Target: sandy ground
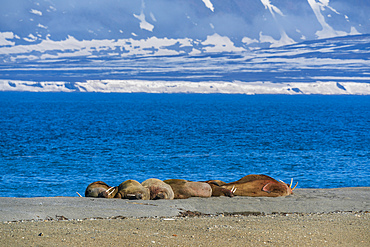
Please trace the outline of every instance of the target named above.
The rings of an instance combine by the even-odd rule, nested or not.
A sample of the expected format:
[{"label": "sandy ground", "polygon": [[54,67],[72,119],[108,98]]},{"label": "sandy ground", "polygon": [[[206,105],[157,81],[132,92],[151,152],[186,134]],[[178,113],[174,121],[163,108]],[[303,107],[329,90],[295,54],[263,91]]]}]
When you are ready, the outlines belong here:
[{"label": "sandy ground", "polygon": [[274,198],[252,198],[248,197],[192,198],[184,200],[136,201],[70,197],[40,198],[0,198],[0,246],[164,246],[290,246],[370,246],[370,188],[343,188],[326,190],[314,189],[299,189],[293,196]]}]

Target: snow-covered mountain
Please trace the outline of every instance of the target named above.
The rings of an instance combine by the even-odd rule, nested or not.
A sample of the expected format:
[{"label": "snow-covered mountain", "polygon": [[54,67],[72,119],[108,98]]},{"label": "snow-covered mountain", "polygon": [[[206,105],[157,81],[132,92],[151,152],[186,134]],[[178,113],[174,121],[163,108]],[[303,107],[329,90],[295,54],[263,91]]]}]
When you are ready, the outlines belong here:
[{"label": "snow-covered mountain", "polygon": [[0,91],[92,91],[115,92],[136,92],[255,93],[275,93],[370,94],[369,48],[370,44],[370,3],[366,0],[188,0],[78,0],[14,0],[10,1],[0,0]]}]

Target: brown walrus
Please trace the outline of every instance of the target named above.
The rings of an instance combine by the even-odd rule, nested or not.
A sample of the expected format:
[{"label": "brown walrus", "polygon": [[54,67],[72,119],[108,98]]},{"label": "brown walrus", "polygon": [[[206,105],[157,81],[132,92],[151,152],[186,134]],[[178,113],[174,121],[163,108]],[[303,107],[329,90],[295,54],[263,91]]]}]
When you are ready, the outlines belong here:
[{"label": "brown walrus", "polygon": [[212,197],[217,197],[224,196],[233,197],[234,195],[232,191],[226,188],[223,188],[222,185],[226,184],[226,183],[220,180],[209,180],[204,182],[207,183],[211,186],[212,190]]},{"label": "brown walrus", "polygon": [[221,186],[233,191],[234,195],[239,196],[264,197],[271,197],[286,196],[294,193],[293,191],[297,185],[293,188],[292,187],[293,179],[289,185],[281,181],[278,181],[266,175],[248,175],[235,182],[228,183]]},{"label": "brown walrus", "polygon": [[165,180],[163,181],[171,186],[174,193],[174,199],[186,199],[192,197],[211,197],[212,193],[212,189],[210,185],[208,183],[200,182],[194,182],[181,179],[168,179],[170,180]]},{"label": "brown walrus", "polygon": [[141,183],[144,187],[148,188],[150,192],[150,199],[152,200],[163,199],[167,199],[171,200],[174,199],[174,193],[170,185],[166,183],[161,180],[154,178],[150,178],[152,179],[148,179]]},{"label": "brown walrus", "polygon": [[85,197],[96,197],[109,198],[113,198],[115,195],[117,191],[117,187],[113,187],[109,186],[104,182],[100,181],[96,181],[88,185],[88,186],[85,191]]},{"label": "brown walrus", "polygon": [[117,195],[116,193],[115,198],[130,199],[136,199],[149,200],[150,198],[150,194],[149,189],[141,185],[138,181],[134,180],[127,180],[119,185]]}]

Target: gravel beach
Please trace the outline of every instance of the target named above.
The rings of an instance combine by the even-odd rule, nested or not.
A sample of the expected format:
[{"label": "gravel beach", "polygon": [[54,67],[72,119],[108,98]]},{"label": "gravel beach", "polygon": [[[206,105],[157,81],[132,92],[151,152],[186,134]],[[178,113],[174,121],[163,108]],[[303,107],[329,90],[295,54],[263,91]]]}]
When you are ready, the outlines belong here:
[{"label": "gravel beach", "polygon": [[34,198],[0,198],[0,246],[158,246],[238,246],[242,245],[263,246],[298,246],[370,246],[370,187],[355,188],[323,189],[297,189],[292,196],[273,198],[260,198],[245,197],[193,198],[181,200],[133,201],[117,199],[105,199],[72,197]]}]

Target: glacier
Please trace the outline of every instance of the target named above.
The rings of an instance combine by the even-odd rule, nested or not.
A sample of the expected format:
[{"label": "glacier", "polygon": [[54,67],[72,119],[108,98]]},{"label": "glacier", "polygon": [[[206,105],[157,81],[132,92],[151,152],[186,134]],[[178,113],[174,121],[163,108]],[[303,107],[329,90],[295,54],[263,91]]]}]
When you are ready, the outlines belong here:
[{"label": "glacier", "polygon": [[135,92],[158,93],[219,93],[242,94],[347,94],[370,95],[370,64],[369,59],[370,35],[370,4],[365,1],[327,0],[186,0],[141,0],[73,1],[39,0],[25,1],[19,0],[9,1],[1,0],[0,21],[0,91],[65,92]]},{"label": "glacier", "polygon": [[370,94],[370,83],[354,83],[348,82],[340,83],[332,81],[327,82],[307,83],[285,83],[257,82],[247,83],[238,81],[230,82],[218,81],[206,82],[172,81],[155,81],[133,80],[88,80],[84,82],[66,83],[68,82],[44,82],[14,81],[0,80],[0,89],[3,91],[18,91],[41,92],[94,92],[109,93],[113,92],[120,93],[190,93],[210,94],[212,93],[231,94],[244,94],[248,95],[261,94],[303,94],[348,95],[366,95]]}]

